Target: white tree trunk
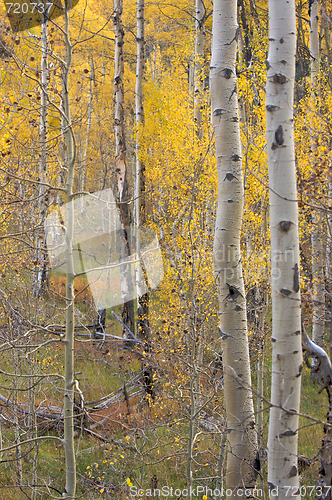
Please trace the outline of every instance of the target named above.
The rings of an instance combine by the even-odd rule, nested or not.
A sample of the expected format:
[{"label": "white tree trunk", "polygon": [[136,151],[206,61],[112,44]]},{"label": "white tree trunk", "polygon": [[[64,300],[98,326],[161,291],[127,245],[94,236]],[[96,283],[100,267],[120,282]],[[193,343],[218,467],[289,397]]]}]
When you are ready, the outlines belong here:
[{"label": "white tree trunk", "polygon": [[195,49],[195,57],[194,62],[195,66],[194,89],[194,116],[197,128],[197,132],[199,139],[202,139],[203,132],[202,125],[202,109],[201,111],[202,101],[203,73],[202,75],[204,57],[204,46],[205,32],[204,28],[205,20],[205,7],[202,0],[196,0],[196,26]]},{"label": "white tree trunk", "polygon": [[75,162],[75,151],[70,112],[69,87],[69,75],[72,58],[72,46],[69,37],[69,21],[67,0],[66,0],[64,12],[65,24],[65,41],[66,57],[63,65],[63,69],[61,78],[62,86],[62,94],[64,117],[64,131],[67,159],[67,178],[66,189],[67,225],[65,237],[66,249],[66,326],[65,349],[65,386],[64,409],[64,442],[65,448],[66,482],[65,491],[63,498],[74,499],[76,488],[76,468],[74,444],[74,424],[73,413],[74,391],[74,274],[73,245],[74,210],[73,195],[74,168]]},{"label": "white tree trunk", "polygon": [[[95,82],[95,78],[94,65],[93,57],[91,57],[90,62],[90,85],[89,94],[88,113],[86,133],[85,149],[84,150],[82,161],[81,184],[81,190],[83,193],[85,189],[86,169],[86,162],[89,145],[90,133],[92,121],[93,101],[93,90]],[[83,202],[84,198],[82,195],[82,209],[83,207]]]},{"label": "white tree trunk", "polygon": [[[318,210],[313,210],[313,220],[311,236],[312,253],[313,303],[313,323],[312,338],[315,343],[321,347],[324,347],[324,307],[325,297],[324,274],[324,256],[322,236],[322,231],[323,219],[322,212]],[[318,80],[319,70],[319,8],[318,1],[314,0],[311,6],[310,13],[310,39],[311,67],[311,81],[312,103],[314,107],[316,103],[315,94],[319,95],[319,84]],[[313,155],[312,164],[315,168],[315,153],[317,149],[317,131],[312,131],[312,149]]]},{"label": "white tree trunk", "polygon": [[[39,148],[40,152],[39,165],[39,181],[46,184],[47,178],[47,141],[48,129],[47,125],[48,107],[48,80],[49,76],[48,65],[48,50],[47,46],[48,40],[48,22],[47,17],[43,15],[43,20],[41,28],[41,43],[42,47],[41,64],[40,116],[39,139]],[[44,296],[46,282],[45,247],[45,236],[43,227],[43,223],[45,219],[47,210],[46,193],[47,189],[45,185],[40,184],[39,191],[38,212],[39,210],[39,221],[41,228],[37,235],[36,248],[37,246],[37,261],[38,265],[37,278],[34,287],[34,296]]]},{"label": "white tree trunk", "polygon": [[[118,199],[120,218],[122,229],[120,255],[121,260],[125,259],[130,255],[129,228],[129,212],[127,200],[127,171],[125,159],[126,154],[126,150],[124,128],[124,88],[123,84],[124,66],[123,55],[124,33],[121,20],[123,7],[123,0],[114,0],[114,6],[113,23],[115,35],[115,62],[114,85],[115,117],[115,162],[116,166]],[[134,318],[133,287],[130,265],[126,264],[122,264],[120,268],[121,280],[122,308],[122,313],[123,321],[133,334],[135,330]],[[123,338],[127,337],[127,332],[123,328]]]},{"label": "white tree trunk", "polygon": [[289,486],[295,499],[300,497],[296,493],[299,483],[297,464],[298,422],[298,413],[300,405],[300,395],[302,360],[301,335],[301,319],[299,277],[300,262],[299,257],[299,245],[298,214],[293,129],[293,105],[295,70],[296,37],[295,0],[269,0],[270,31],[266,95],[267,142],[269,170],[271,241],[272,259],[272,312],[273,316],[272,337],[272,378],[271,401],[276,407],[271,407],[268,443],[268,480],[270,489],[278,488],[278,500],[289,498]]},{"label": "white tree trunk", "polygon": [[[144,120],[143,95],[143,80],[145,64],[145,41],[144,34],[145,12],[145,4],[144,0],[137,0],[137,57],[136,76],[135,99],[136,142],[136,179],[135,202],[136,224],[136,251],[137,261],[140,257],[142,229],[146,221],[145,202],[145,167],[140,158],[140,142]],[[145,279],[141,265],[138,265],[136,276],[137,298],[137,336],[149,341],[149,321],[148,317],[149,311],[149,295],[145,291]]]},{"label": "white tree trunk", "polygon": [[[236,87],[237,15],[237,0],[216,0],[214,4],[213,21],[213,41],[210,78],[213,121],[215,132],[218,178],[218,208],[216,222],[214,246],[214,270],[219,300],[220,329],[223,353],[223,362],[225,367],[230,366],[245,384],[251,384],[246,314],[246,306],[240,248],[240,237],[242,221],[244,197],[237,96]],[[236,488],[244,486],[250,487],[254,485],[256,474],[254,467],[257,443],[252,394],[242,388],[237,379],[232,376],[232,370],[225,370],[224,376],[228,447],[226,482],[227,488],[232,488],[236,497]]]}]

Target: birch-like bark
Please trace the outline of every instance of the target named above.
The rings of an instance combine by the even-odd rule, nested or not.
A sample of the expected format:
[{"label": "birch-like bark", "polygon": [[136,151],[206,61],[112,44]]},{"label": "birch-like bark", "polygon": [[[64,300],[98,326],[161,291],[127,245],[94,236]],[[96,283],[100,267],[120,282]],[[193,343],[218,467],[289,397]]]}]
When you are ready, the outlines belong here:
[{"label": "birch-like bark", "polygon": [[20,431],[20,427],[18,417],[18,403],[17,405],[18,399],[18,382],[19,378],[18,377],[19,359],[18,350],[14,349],[13,357],[15,361],[14,390],[13,406],[14,422],[14,430],[16,449],[17,474],[17,484],[21,487],[23,483],[22,453],[22,449],[20,445],[21,440]]},{"label": "birch-like bark", "polygon": [[[34,369],[36,358],[36,353],[29,353],[28,358],[28,370],[31,377],[30,382],[30,386],[28,390],[29,409],[28,422],[28,438],[31,439],[38,436],[37,415],[35,409],[35,397],[36,391],[35,384]],[[38,452],[38,444],[36,441],[33,445],[34,451],[32,459],[32,480],[33,484],[37,484],[37,473],[39,453]],[[36,490],[32,490],[31,495],[31,500],[36,500]]]},{"label": "birch-like bark", "polygon": [[298,214],[293,129],[293,111],[296,41],[295,0],[269,0],[269,53],[267,63],[266,108],[268,161],[269,168],[271,244],[272,256],[272,376],[271,403],[276,406],[271,408],[268,441],[268,479],[270,490],[277,488],[279,500],[289,498],[289,486],[294,493],[294,498],[300,498],[298,490],[299,482],[297,463],[298,425],[298,413],[300,406],[300,393],[302,364],[300,290],[299,272],[300,268]]},{"label": "birch-like bark", "polygon": [[69,21],[67,0],[65,0],[64,18],[65,22],[65,43],[66,57],[63,63],[63,69],[61,77],[62,89],[62,95],[64,115],[64,135],[67,157],[67,173],[66,192],[67,224],[65,237],[66,249],[66,325],[65,348],[65,385],[64,408],[64,442],[65,450],[66,482],[65,491],[62,498],[74,499],[76,488],[76,467],[74,445],[74,424],[73,413],[74,391],[74,276],[73,245],[74,212],[73,191],[75,156],[75,149],[72,125],[70,111],[69,88],[69,75],[72,58],[72,46],[69,37]]},{"label": "birch-like bark", "polygon": [[238,0],[239,10],[239,14],[241,18],[242,27],[243,33],[244,46],[243,49],[245,61],[247,66],[250,64],[252,56],[250,45],[250,30],[247,22],[247,18],[246,16],[244,0]]},{"label": "birch-like bark", "polygon": [[[196,0],[196,7],[195,46],[195,54],[194,61],[195,65],[194,84],[194,118],[196,125],[196,130],[198,138],[201,142],[203,135],[202,94],[204,82],[204,76],[203,72],[204,66],[205,29],[206,10],[203,0]],[[196,368],[192,367],[196,372],[202,362],[204,348],[202,335],[199,336],[197,351],[197,361],[194,360],[197,364]],[[194,389],[196,401],[200,396],[200,380],[199,375],[196,376]],[[195,349],[195,342],[192,343]]]},{"label": "birch-like bark", "polygon": [[[266,322],[266,317],[268,305],[268,293],[265,286],[269,271],[268,257],[265,260],[265,267],[263,275],[264,277],[264,289],[260,291],[261,295],[260,300],[261,304],[258,316],[259,332],[259,343],[257,369],[257,393],[258,391],[257,400],[257,433],[259,450],[261,450],[263,445],[263,408],[264,386],[264,346]],[[268,205],[264,202],[262,210],[262,215],[261,238],[265,245],[267,245],[268,239],[267,219],[268,215]]]},{"label": "birch-like bark", "polygon": [[[318,210],[313,210],[313,220],[311,236],[312,254],[312,273],[313,281],[312,285],[313,291],[313,321],[312,338],[315,343],[321,347],[324,347],[324,310],[323,306],[325,301],[324,270],[324,257],[322,237],[322,230],[323,220],[322,213]],[[310,11],[310,42],[311,64],[311,82],[312,102],[314,106],[316,102],[315,95],[319,93],[319,84],[318,80],[319,72],[319,6],[317,0],[313,0]],[[313,157],[312,162],[314,168],[315,163],[315,154],[317,150],[317,131],[312,131],[311,137]]]},{"label": "birch-like bark", "polygon": [[[136,142],[135,146],[136,156],[136,179],[135,202],[136,224],[136,248],[137,260],[140,260],[141,234],[141,230],[146,222],[145,199],[145,167],[143,163],[140,159],[140,142],[144,120],[143,95],[143,80],[145,64],[145,41],[144,34],[145,12],[145,4],[144,0],[137,0],[137,55],[136,76],[135,99]],[[141,266],[138,266],[136,275],[137,297],[137,337],[149,341],[149,297],[148,293],[144,293],[143,285],[145,280]]]},{"label": "birch-like bark", "polygon": [[332,88],[332,74],[331,70],[332,62],[332,54],[330,46],[331,45],[330,22],[330,18],[327,12],[326,5],[324,1],[321,5],[321,12],[322,20],[324,35],[326,52],[328,63],[328,82],[331,90]]},{"label": "birch-like bark", "polygon": [[195,66],[194,87],[194,116],[196,124],[196,128],[198,137],[201,141],[203,135],[202,120],[202,96],[203,76],[202,72],[204,59],[205,23],[205,7],[202,0],[196,0],[196,25],[195,48],[195,57],[194,62]]},{"label": "birch-like bark", "polygon": [[[114,6],[113,23],[115,35],[115,63],[114,86],[115,116],[115,159],[117,178],[117,194],[122,231],[120,247],[120,258],[123,260],[130,255],[129,226],[129,215],[127,185],[127,170],[125,160],[126,150],[124,128],[124,91],[123,80],[124,68],[123,55],[124,33],[121,20],[123,5],[122,0],[114,0]],[[121,278],[122,310],[122,316],[125,324],[134,334],[135,330],[134,317],[133,286],[129,264],[122,264],[120,268]],[[127,338],[127,332],[123,328],[123,337]]]},{"label": "birch-like bark", "polygon": [[[237,30],[237,0],[216,0],[214,4],[213,19],[213,40],[210,79],[213,122],[215,130],[218,179],[218,206],[215,230],[214,251],[214,271],[218,291],[221,339],[224,365],[232,368],[245,384],[251,385],[246,313],[246,306],[240,248],[240,238],[243,210],[244,196],[239,123],[236,72]],[[232,375],[233,370],[224,370],[224,385],[227,426],[228,452],[227,457],[226,487],[232,489],[235,497],[237,487],[253,487],[257,475],[254,466],[257,444],[252,393],[244,391]]]},{"label": "birch-like bark", "polygon": [[189,393],[190,401],[190,418],[188,428],[187,459],[186,467],[187,493],[186,500],[191,500],[192,496],[191,492],[192,488],[193,481],[192,466],[194,458],[193,455],[193,451],[196,438],[196,430],[197,426],[196,424],[197,416],[196,414],[197,410],[196,399],[195,395],[197,383],[197,371],[195,361],[195,355],[194,342],[192,342],[190,353],[190,368],[191,372]]},{"label": "birch-like bark", "polygon": [[220,440],[219,454],[217,463],[216,484],[216,488],[214,489],[218,490],[217,494],[215,496],[215,500],[221,500],[221,494],[223,487],[223,472],[225,456],[226,448],[226,442],[227,438],[226,431],[224,428]]},{"label": "birch-like bark", "polygon": [[[86,169],[86,161],[89,144],[91,126],[92,122],[93,96],[93,88],[95,83],[95,79],[94,64],[93,59],[91,56],[90,65],[90,83],[89,94],[88,113],[86,133],[85,147],[82,160],[81,188],[81,190],[83,193],[85,189]],[[83,201],[84,197],[82,195],[82,208],[83,206]]]},{"label": "birch-like bark", "polygon": [[[47,33],[48,29],[48,20],[46,15],[43,15],[43,20],[41,28],[41,43],[42,47],[41,64],[40,116],[39,139],[40,156],[39,163],[39,179],[41,183],[46,183],[47,169],[47,141],[48,129],[47,125],[48,105],[48,79],[49,75],[48,66],[48,48],[47,50],[48,37]],[[44,230],[41,228],[37,236],[37,259],[38,267],[37,276],[34,293],[36,297],[44,295],[46,282],[46,271],[45,256],[46,248]],[[47,209],[46,194],[46,186],[40,183],[39,192],[39,221],[42,227],[45,218]]]}]

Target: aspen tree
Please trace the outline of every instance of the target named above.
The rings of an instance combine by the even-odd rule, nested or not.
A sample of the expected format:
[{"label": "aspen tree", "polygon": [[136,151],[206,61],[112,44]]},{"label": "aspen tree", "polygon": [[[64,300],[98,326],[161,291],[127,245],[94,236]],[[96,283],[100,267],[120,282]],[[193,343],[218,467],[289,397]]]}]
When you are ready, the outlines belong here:
[{"label": "aspen tree", "polygon": [[[89,78],[90,82],[89,91],[88,114],[87,121],[86,134],[85,147],[83,153],[83,147],[81,147],[80,161],[81,165],[80,167],[81,181],[81,191],[84,192],[85,188],[85,184],[87,172],[86,173],[87,165],[86,167],[87,159],[87,155],[89,146],[90,136],[92,121],[94,94],[95,77],[94,62],[93,57],[91,57],[90,62],[90,74]],[[83,197],[82,200],[83,203]]]},{"label": "aspen tree", "polygon": [[[124,33],[121,20],[123,7],[123,0],[114,0],[114,4],[113,23],[115,35],[115,62],[114,85],[115,119],[114,125],[115,137],[115,162],[117,177],[117,194],[122,231],[121,238],[120,249],[121,261],[130,255],[130,244],[128,231],[129,227],[128,190],[127,177],[127,169],[125,159],[126,153],[126,149],[124,127],[124,87],[123,83],[124,67],[123,55]],[[120,267],[121,281],[122,307],[122,316],[125,324],[134,334],[135,330],[134,319],[133,287],[129,265],[124,263]],[[127,332],[123,328],[123,336],[127,337]]]},{"label": "aspen tree", "polygon": [[74,444],[74,424],[73,413],[74,391],[75,382],[74,377],[74,277],[73,240],[74,218],[73,190],[75,157],[75,146],[70,111],[69,88],[69,75],[72,58],[72,45],[69,36],[69,29],[68,0],[65,0],[64,18],[65,22],[65,27],[64,31],[66,55],[63,64],[61,79],[64,122],[64,134],[67,156],[66,209],[67,209],[66,220],[67,224],[65,236],[66,250],[66,324],[65,347],[65,386],[64,409],[64,439],[66,470],[66,481],[65,492],[62,497],[71,499],[75,496],[76,486],[76,466]]},{"label": "aspen tree", "polygon": [[[144,225],[146,217],[145,202],[145,167],[140,158],[140,141],[144,119],[143,96],[143,81],[145,62],[145,41],[144,34],[145,12],[145,4],[144,0],[137,0],[137,56],[136,75],[135,98],[136,143],[135,147],[136,151],[136,185],[135,200],[136,222],[136,251],[138,260],[140,257],[140,245],[141,241],[140,234],[141,227]],[[149,336],[149,321],[148,317],[149,309],[149,294],[142,289],[142,285],[145,281],[141,266],[138,264],[136,277],[137,283],[137,332],[138,336],[148,340]]]},{"label": "aspen tree", "polygon": [[217,286],[219,302],[220,330],[223,353],[225,405],[226,409],[228,446],[227,461],[226,486],[232,489],[236,498],[236,488],[244,486],[250,487],[254,485],[256,477],[254,466],[257,444],[252,393],[243,389],[242,384],[247,386],[251,384],[246,314],[246,304],[240,250],[240,236],[243,212],[244,197],[238,107],[236,72],[237,30],[237,2],[233,0],[217,0],[214,4],[212,37],[213,35],[210,81],[213,121],[215,133],[218,179],[218,205],[215,229],[214,250],[214,273]]},{"label": "aspen tree", "polygon": [[[197,437],[197,422],[201,395],[199,372],[199,368],[202,363],[204,348],[203,337],[197,333],[197,324],[195,320],[192,326],[191,332],[188,336],[188,344],[190,343],[189,365],[191,370],[190,391],[190,400],[191,404],[188,434],[188,447],[186,471],[188,492],[187,498],[190,499],[191,494],[190,490],[193,479],[192,466],[194,462],[194,448]],[[206,9],[203,0],[196,0],[195,7],[195,42],[194,65],[194,117],[198,141],[201,142],[203,138],[202,94],[204,82],[204,74],[203,76],[204,62],[205,32]],[[191,293],[190,301],[195,309],[195,294]]]},{"label": "aspen tree", "polygon": [[[313,214],[311,238],[312,251],[313,303],[313,323],[312,338],[315,343],[321,347],[324,347],[324,330],[323,305],[325,301],[324,288],[324,265],[322,235],[322,213],[318,210],[314,210]],[[317,101],[316,96],[319,97],[319,84],[318,80],[319,70],[319,36],[318,32],[319,24],[319,6],[317,0],[313,0],[310,9],[310,42],[311,64],[311,87],[313,106]],[[312,131],[312,150],[314,157],[317,150],[317,131]],[[315,159],[313,157],[312,161],[314,166]]]},{"label": "aspen tree", "polygon": [[[41,183],[46,183],[47,169],[47,160],[48,156],[47,147],[48,129],[47,125],[48,107],[48,80],[49,76],[48,65],[48,18],[46,13],[42,13],[41,40],[42,49],[41,54],[41,71],[40,110],[39,146],[40,151],[39,170],[39,179]],[[38,267],[37,278],[34,291],[36,296],[43,296],[45,291],[46,279],[45,248],[45,239],[44,230],[39,230],[37,237],[37,257]],[[46,217],[47,206],[46,195],[47,190],[44,184],[40,184],[39,189],[39,217],[41,225]]]},{"label": "aspen tree", "polygon": [[300,396],[302,361],[301,334],[300,286],[299,277],[299,241],[297,196],[293,130],[293,106],[295,71],[296,35],[295,0],[269,0],[269,51],[267,63],[266,106],[268,162],[269,168],[271,244],[272,258],[272,377],[270,420],[268,439],[268,479],[270,490],[277,488],[279,500],[289,497],[290,489],[294,498],[299,498],[299,481],[297,463],[298,423],[298,413],[300,405]]},{"label": "aspen tree", "polygon": [[194,62],[195,66],[194,89],[194,115],[197,127],[197,132],[199,139],[202,139],[203,132],[202,123],[202,112],[201,108],[202,104],[202,88],[203,82],[202,80],[203,76],[202,74],[204,58],[205,27],[205,21],[206,15],[205,6],[202,0],[196,0],[196,25],[195,48],[195,58]]}]

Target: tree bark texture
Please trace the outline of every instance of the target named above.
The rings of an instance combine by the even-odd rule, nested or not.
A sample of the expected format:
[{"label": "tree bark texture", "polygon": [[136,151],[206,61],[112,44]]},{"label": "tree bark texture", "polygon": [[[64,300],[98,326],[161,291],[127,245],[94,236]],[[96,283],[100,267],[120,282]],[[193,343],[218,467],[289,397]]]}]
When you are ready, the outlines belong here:
[{"label": "tree bark texture", "polygon": [[237,0],[216,0],[214,4],[213,21],[213,41],[210,79],[213,122],[215,133],[218,179],[218,206],[215,230],[214,249],[214,271],[219,301],[220,329],[223,353],[223,363],[234,370],[225,370],[224,376],[228,447],[226,481],[227,488],[231,488],[236,498],[236,488],[245,486],[253,487],[257,475],[254,466],[257,444],[252,393],[244,389],[231,374],[235,372],[245,385],[251,385],[245,297],[240,248],[240,237],[242,221],[244,197],[242,164],[241,155],[236,71],[237,31]]},{"label": "tree bark texture", "polygon": [[[312,270],[313,308],[313,323],[312,338],[315,343],[321,347],[324,347],[324,310],[325,294],[324,271],[324,255],[322,237],[322,231],[323,219],[322,212],[317,209],[313,211],[313,220],[311,236],[312,254]],[[319,6],[317,0],[313,0],[310,10],[310,42],[311,64],[311,88],[313,105],[316,105],[316,97],[319,93],[319,82],[318,80],[319,72]],[[312,164],[315,168],[315,156],[317,149],[318,130],[312,131],[312,149],[313,155]]]},{"label": "tree bark texture", "polygon": [[[136,76],[135,99],[136,137],[136,181],[135,204],[136,218],[136,247],[137,259],[140,260],[141,238],[140,239],[141,231],[146,221],[145,200],[145,167],[140,158],[140,139],[144,122],[143,93],[143,80],[145,64],[145,41],[144,34],[145,12],[145,4],[144,0],[137,0],[137,55]],[[145,287],[142,286],[145,281],[144,274],[140,265],[138,265],[136,278],[137,284],[137,336],[148,341],[149,337],[149,297],[148,292],[144,293]]]},{"label": "tree bark texture", "polygon": [[65,492],[62,498],[74,499],[76,488],[76,466],[74,444],[74,424],[73,413],[74,391],[74,274],[73,245],[74,212],[73,195],[74,168],[75,162],[75,150],[70,111],[69,88],[69,75],[72,58],[72,46],[69,37],[69,21],[67,1],[66,0],[64,13],[65,21],[65,39],[66,57],[63,64],[62,81],[62,95],[65,127],[64,132],[67,155],[67,176],[66,191],[67,225],[65,237],[66,249],[66,325],[65,348],[65,386],[64,409],[64,441],[65,449],[66,481]]},{"label": "tree bark texture", "polygon": [[[128,199],[127,170],[125,161],[126,149],[124,129],[124,87],[123,82],[124,68],[123,55],[124,33],[121,20],[123,7],[123,0],[114,0],[113,24],[115,33],[115,63],[114,86],[115,118],[115,162],[117,177],[117,195],[122,231],[120,247],[120,256],[121,260],[125,260],[130,254],[129,216]],[[133,287],[130,265],[123,263],[120,268],[121,278],[122,310],[123,321],[134,334],[135,330],[134,318]],[[127,337],[127,333],[124,328],[122,336]]]},{"label": "tree bark texture", "polygon": [[196,0],[196,25],[195,48],[195,57],[194,61],[195,67],[195,75],[194,82],[195,80],[194,97],[194,116],[197,128],[197,132],[199,139],[202,139],[203,134],[202,123],[202,98],[203,76],[204,59],[205,31],[205,13],[206,13],[204,4],[202,0]]},{"label": "tree bark texture", "polygon": [[[49,75],[48,66],[48,22],[47,17],[43,15],[43,20],[41,28],[41,43],[42,47],[41,64],[40,118],[39,139],[40,158],[39,159],[39,181],[46,184],[47,178],[47,161],[48,157],[47,144],[48,129],[47,125],[48,107],[48,79]],[[47,281],[46,257],[47,253],[46,247],[45,236],[43,225],[46,215],[48,205],[46,193],[47,189],[44,184],[40,184],[39,191],[39,221],[41,227],[38,233],[36,245],[37,249],[37,259],[38,267],[37,276],[34,293],[36,297],[41,296],[43,298]]]},{"label": "tree bark texture", "polygon": [[[299,252],[298,210],[297,199],[293,128],[293,106],[295,71],[296,37],[295,0],[269,0],[269,51],[267,63],[266,108],[268,161],[269,168],[271,245],[272,257],[272,276],[271,280],[272,292],[272,376],[271,403],[276,406],[271,408],[268,441],[268,480],[270,489],[278,488],[278,499],[288,499],[290,488],[294,492],[299,485],[297,462],[298,442],[298,414],[300,406],[301,373],[302,367],[300,289],[299,271],[300,267]],[[295,494],[294,498],[300,497]]]}]

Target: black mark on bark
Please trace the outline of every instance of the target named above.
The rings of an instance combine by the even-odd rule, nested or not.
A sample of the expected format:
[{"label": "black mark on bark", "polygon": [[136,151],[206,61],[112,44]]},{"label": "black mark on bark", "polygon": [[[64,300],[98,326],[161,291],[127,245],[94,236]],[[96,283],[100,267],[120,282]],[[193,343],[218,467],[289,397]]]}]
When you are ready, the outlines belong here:
[{"label": "black mark on bark", "polygon": [[293,284],[293,289],[296,294],[299,290],[299,273],[298,266],[296,263],[294,266]]},{"label": "black mark on bark", "polygon": [[272,82],[278,84],[284,84],[288,81],[287,80],[286,76],[280,73],[279,74],[275,74],[272,78]]},{"label": "black mark on bark", "polygon": [[294,465],[291,469],[289,474],[288,476],[289,478],[294,477],[297,475],[297,467]]},{"label": "black mark on bark", "polygon": [[227,173],[224,180],[227,179],[228,181],[232,181],[235,177],[232,173]]},{"label": "black mark on bark", "polygon": [[228,68],[225,68],[223,71],[224,74],[223,75],[226,79],[230,79],[232,75],[232,70]]},{"label": "black mark on bark", "polygon": [[282,145],[284,141],[283,134],[283,129],[281,125],[280,124],[275,133],[275,140],[277,145],[280,146]]},{"label": "black mark on bark", "polygon": [[284,220],[279,223],[280,229],[284,232],[288,232],[292,224],[292,222],[290,221],[286,221]]},{"label": "black mark on bark", "polygon": [[270,112],[277,111],[275,110],[280,109],[279,106],[273,105],[267,105],[266,108],[267,111]]},{"label": "black mark on bark", "polygon": [[219,116],[222,115],[226,113],[226,110],[224,109],[216,109],[213,111],[213,115],[215,116]]},{"label": "black mark on bark", "polygon": [[281,436],[278,437],[288,437],[296,435],[296,431],[289,430],[279,435]]}]

